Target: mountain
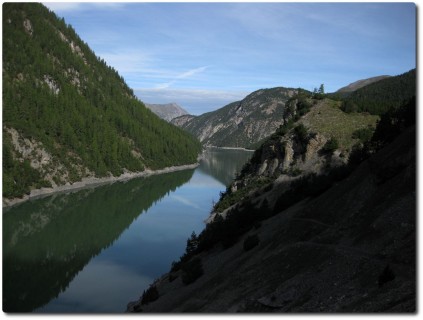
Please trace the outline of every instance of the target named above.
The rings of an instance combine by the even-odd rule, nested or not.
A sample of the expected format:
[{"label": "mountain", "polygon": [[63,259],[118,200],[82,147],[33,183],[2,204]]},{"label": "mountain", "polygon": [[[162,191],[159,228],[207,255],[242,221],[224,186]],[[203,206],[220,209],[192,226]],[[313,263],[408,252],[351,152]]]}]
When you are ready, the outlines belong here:
[{"label": "mountain", "polygon": [[391,77],[387,75],[383,75],[383,76],[372,77],[370,78],[356,81],[344,87],[343,87],[336,91],[336,93],[347,93],[355,91],[363,87],[375,82]]},{"label": "mountain", "polygon": [[311,109],[296,121],[289,121],[264,141],[256,150],[251,159],[244,167],[224,194],[214,208],[215,213],[222,212],[259,187],[271,182],[280,183],[286,183],[308,174],[325,174],[328,169],[341,167],[347,163],[350,153],[373,135],[379,116],[360,113],[346,113],[341,110],[342,102],[327,99],[315,100]]},{"label": "mountain", "polygon": [[[260,170],[268,158],[263,156],[263,151],[256,151],[249,164],[244,169],[244,177],[238,177],[240,186],[250,184],[249,177],[254,175],[262,179],[223,213],[215,215],[199,235],[194,234],[187,240],[187,250],[180,260],[173,263],[170,272],[155,281],[139,301],[129,303],[128,312],[212,312],[216,313],[255,312],[324,312],[353,313],[373,312],[416,313],[416,307],[416,112],[415,98],[396,110],[382,115],[373,136],[363,148],[351,154],[347,165],[328,168],[319,175],[311,174],[294,176],[290,179],[274,180]],[[302,131],[294,129],[298,139]],[[269,148],[275,154],[280,150]],[[272,145],[267,139],[264,144]]]},{"label": "mountain", "polygon": [[217,110],[197,116],[185,115],[174,119],[170,122],[186,130],[195,136],[206,146],[229,147],[238,147],[256,149],[261,143],[281,126],[287,124],[290,120],[301,116],[320,98],[325,96],[335,100],[342,101],[341,109],[345,112],[365,112],[379,116],[391,108],[397,107],[412,97],[415,93],[416,72],[415,69],[397,76],[380,76],[357,81],[335,92],[319,97],[305,90],[280,87],[255,91],[241,101],[231,103]]},{"label": "mountain", "polygon": [[[194,117],[190,117],[174,118],[172,122],[196,136],[204,145],[223,147],[248,147],[260,141],[274,132],[279,126],[283,124],[295,115],[296,106],[294,100],[299,93],[298,89],[278,87],[277,88],[263,89],[253,92],[241,101],[231,103],[215,111]],[[302,90],[303,94],[307,91]]]},{"label": "mountain", "polygon": [[160,104],[151,104],[145,103],[145,106],[161,118],[169,122],[173,119],[180,116],[188,114],[189,113],[177,104],[176,103]]},{"label": "mountain", "polygon": [[119,74],[102,59],[96,56],[86,43],[81,40],[72,28],[41,4],[33,3],[4,3],[3,8],[3,196],[7,198],[19,197],[33,189],[67,184],[89,177],[117,176],[125,172],[135,172],[197,162],[197,155],[201,149],[199,142],[186,132],[162,120],[149,110],[138,100]]},{"label": "mountain", "polygon": [[372,114],[380,115],[388,111],[389,109],[398,107],[415,95],[416,91],[416,69],[413,69],[403,74],[386,78],[370,84],[356,90],[344,98],[343,110],[347,112],[368,112]]}]

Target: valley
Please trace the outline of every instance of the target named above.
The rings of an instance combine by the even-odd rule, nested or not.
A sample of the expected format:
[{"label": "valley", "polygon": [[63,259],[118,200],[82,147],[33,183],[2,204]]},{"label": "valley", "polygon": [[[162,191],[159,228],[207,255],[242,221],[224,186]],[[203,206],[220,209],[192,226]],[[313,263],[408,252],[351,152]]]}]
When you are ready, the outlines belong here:
[{"label": "valley", "polygon": [[[413,5],[407,4],[271,3],[4,3],[3,8],[3,126],[2,130],[3,258],[3,312],[8,313],[58,314],[139,313],[280,313],[393,313],[414,314],[417,309],[417,163],[418,103],[413,45]],[[363,32],[351,18],[355,14],[362,17]],[[397,16],[399,11],[405,15],[386,23],[385,16]]]}]

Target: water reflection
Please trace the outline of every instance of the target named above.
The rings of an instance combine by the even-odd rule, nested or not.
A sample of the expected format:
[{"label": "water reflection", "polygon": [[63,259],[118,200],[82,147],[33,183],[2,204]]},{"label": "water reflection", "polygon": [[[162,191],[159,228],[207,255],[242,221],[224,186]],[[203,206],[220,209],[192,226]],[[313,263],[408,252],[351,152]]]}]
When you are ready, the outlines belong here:
[{"label": "water reflection", "polygon": [[66,194],[61,194],[23,203],[3,213],[3,312],[72,312],[85,313],[124,312],[127,302],[137,299],[153,280],[168,270],[172,261],[177,259],[184,251],[187,238],[193,230],[198,233],[204,228],[204,221],[209,214],[213,201],[217,200],[220,192],[229,184],[235,172],[240,170],[243,164],[252,154],[236,150],[210,150],[197,169],[177,172],[128,181]]},{"label": "water reflection", "polygon": [[139,214],[151,207],[154,203],[190,179],[195,170],[189,170],[164,175],[132,180],[125,183],[118,183],[93,189],[88,189],[70,194],[61,194],[34,201],[26,202],[3,214],[3,310],[7,312],[28,312],[46,303],[63,291],[78,272],[95,256],[103,249],[111,245]]},{"label": "water reflection", "polygon": [[201,161],[200,169],[207,174],[211,175],[223,184],[223,185],[228,186],[232,181],[234,176],[239,172],[246,161],[252,156],[253,152],[248,151],[244,151],[236,149],[229,149],[207,148],[204,153],[204,157]]}]

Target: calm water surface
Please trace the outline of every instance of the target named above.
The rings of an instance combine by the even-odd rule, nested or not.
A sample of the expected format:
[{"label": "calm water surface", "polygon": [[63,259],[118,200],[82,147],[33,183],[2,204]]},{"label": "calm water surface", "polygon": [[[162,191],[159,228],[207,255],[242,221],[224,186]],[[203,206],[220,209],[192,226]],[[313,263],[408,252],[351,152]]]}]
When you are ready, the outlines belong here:
[{"label": "calm water surface", "polygon": [[219,196],[252,153],[239,150],[226,150],[208,149],[199,167],[195,169],[132,180],[66,194],[59,194],[37,200],[25,202],[4,212],[3,217],[3,312],[73,313],[124,313],[128,301],[137,300],[142,293],[154,280],[170,269],[171,262],[178,259],[184,252],[187,239],[194,230],[198,234],[204,227],[204,221],[210,213],[213,201],[217,201]]}]

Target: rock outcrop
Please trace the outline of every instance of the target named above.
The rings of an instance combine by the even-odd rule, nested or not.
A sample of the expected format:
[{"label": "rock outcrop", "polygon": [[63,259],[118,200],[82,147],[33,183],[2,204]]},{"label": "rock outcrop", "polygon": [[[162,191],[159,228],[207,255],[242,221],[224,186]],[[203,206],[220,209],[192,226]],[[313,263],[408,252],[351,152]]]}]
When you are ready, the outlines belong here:
[{"label": "rock outcrop", "polygon": [[176,103],[160,104],[154,104],[144,103],[147,108],[148,108],[161,118],[169,122],[173,119],[188,114],[188,112],[177,104]]}]

